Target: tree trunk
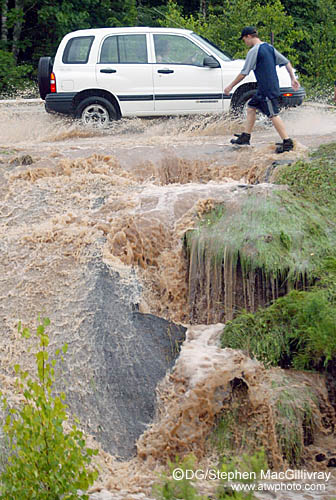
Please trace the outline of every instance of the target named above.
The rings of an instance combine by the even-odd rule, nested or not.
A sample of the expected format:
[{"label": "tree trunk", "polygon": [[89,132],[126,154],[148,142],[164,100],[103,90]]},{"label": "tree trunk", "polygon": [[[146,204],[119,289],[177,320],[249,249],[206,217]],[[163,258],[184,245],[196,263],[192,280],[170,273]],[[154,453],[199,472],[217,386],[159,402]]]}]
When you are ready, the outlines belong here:
[{"label": "tree trunk", "polygon": [[4,0],[2,1],[1,14],[1,40],[5,42],[7,42],[8,38],[7,17],[8,9],[8,0]]},{"label": "tree trunk", "polygon": [[200,11],[203,16],[206,17],[207,11],[206,0],[200,0]]},{"label": "tree trunk", "polygon": [[18,56],[19,50],[19,43],[20,41],[23,22],[24,14],[23,10],[24,6],[24,0],[15,0],[15,9],[17,13],[17,18],[14,25],[13,29],[13,33],[12,52],[15,58],[16,61]]}]

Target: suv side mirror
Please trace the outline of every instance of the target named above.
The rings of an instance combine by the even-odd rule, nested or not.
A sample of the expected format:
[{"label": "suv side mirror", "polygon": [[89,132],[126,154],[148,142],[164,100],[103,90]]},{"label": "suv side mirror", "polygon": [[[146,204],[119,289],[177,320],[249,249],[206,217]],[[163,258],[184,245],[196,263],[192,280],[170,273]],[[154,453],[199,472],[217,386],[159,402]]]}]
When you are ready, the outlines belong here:
[{"label": "suv side mirror", "polygon": [[203,60],[203,66],[205,66],[211,68],[216,68],[220,67],[220,65],[218,61],[212,56],[205,56]]}]

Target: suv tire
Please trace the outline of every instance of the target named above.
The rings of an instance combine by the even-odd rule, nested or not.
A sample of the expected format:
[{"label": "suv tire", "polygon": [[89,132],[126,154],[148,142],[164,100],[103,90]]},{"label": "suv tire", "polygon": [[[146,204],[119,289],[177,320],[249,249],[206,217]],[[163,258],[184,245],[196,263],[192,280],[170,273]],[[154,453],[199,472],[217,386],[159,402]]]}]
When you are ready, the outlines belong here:
[{"label": "suv tire", "polygon": [[44,100],[47,94],[50,93],[50,77],[52,70],[52,66],[53,66],[51,57],[40,57],[38,65],[38,85],[39,89],[40,97]]},{"label": "suv tire", "polygon": [[245,110],[247,102],[256,94],[257,90],[255,89],[250,89],[243,93],[242,94],[242,95],[238,97],[237,101],[232,105],[232,113],[237,116],[244,116],[244,114],[246,114]]},{"label": "suv tire", "polygon": [[118,116],[115,108],[113,104],[105,98],[97,96],[92,96],[86,98],[80,102],[76,109],[75,114],[75,118],[80,118],[83,124],[86,125],[97,126],[95,127],[103,128],[107,127],[111,121],[117,120]]}]

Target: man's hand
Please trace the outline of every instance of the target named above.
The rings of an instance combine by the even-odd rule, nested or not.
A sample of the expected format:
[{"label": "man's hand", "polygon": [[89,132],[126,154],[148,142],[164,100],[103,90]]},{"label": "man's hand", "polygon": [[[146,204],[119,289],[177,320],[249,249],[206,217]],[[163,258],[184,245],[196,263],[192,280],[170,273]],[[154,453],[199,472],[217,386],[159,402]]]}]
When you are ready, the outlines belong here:
[{"label": "man's hand", "polygon": [[239,73],[235,79],[227,86],[224,89],[224,94],[229,95],[233,88],[234,87],[243,80],[246,76],[246,75]]},{"label": "man's hand", "polygon": [[295,90],[298,90],[300,86],[300,85],[297,79],[296,78],[292,78],[291,81],[292,88]]}]

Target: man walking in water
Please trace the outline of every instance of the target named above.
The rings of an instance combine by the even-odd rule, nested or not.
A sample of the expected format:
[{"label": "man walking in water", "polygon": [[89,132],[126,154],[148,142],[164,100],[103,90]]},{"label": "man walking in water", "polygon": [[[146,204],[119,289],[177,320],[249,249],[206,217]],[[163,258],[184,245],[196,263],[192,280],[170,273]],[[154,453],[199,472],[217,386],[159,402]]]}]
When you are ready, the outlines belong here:
[{"label": "man walking in water", "polygon": [[276,153],[281,153],[292,150],[294,146],[293,141],[288,135],[283,122],[279,116],[279,104],[278,99],[280,95],[280,91],[278,78],[276,70],[276,65],[285,66],[290,76],[292,88],[296,91],[299,87],[299,83],[295,77],[292,66],[288,59],[280,53],[271,45],[260,40],[256,28],[252,26],[248,26],[243,28],[240,39],[250,48],[245,61],[244,67],[234,80],[224,89],[224,93],[229,95],[233,87],[241,81],[253,70],[257,81],[257,92],[248,103],[247,110],[247,118],[244,132],[240,134],[235,134],[237,139],[231,139],[231,143],[240,145],[249,144],[252,131],[255,123],[257,109],[269,117],[283,142],[279,144],[276,149]]}]

